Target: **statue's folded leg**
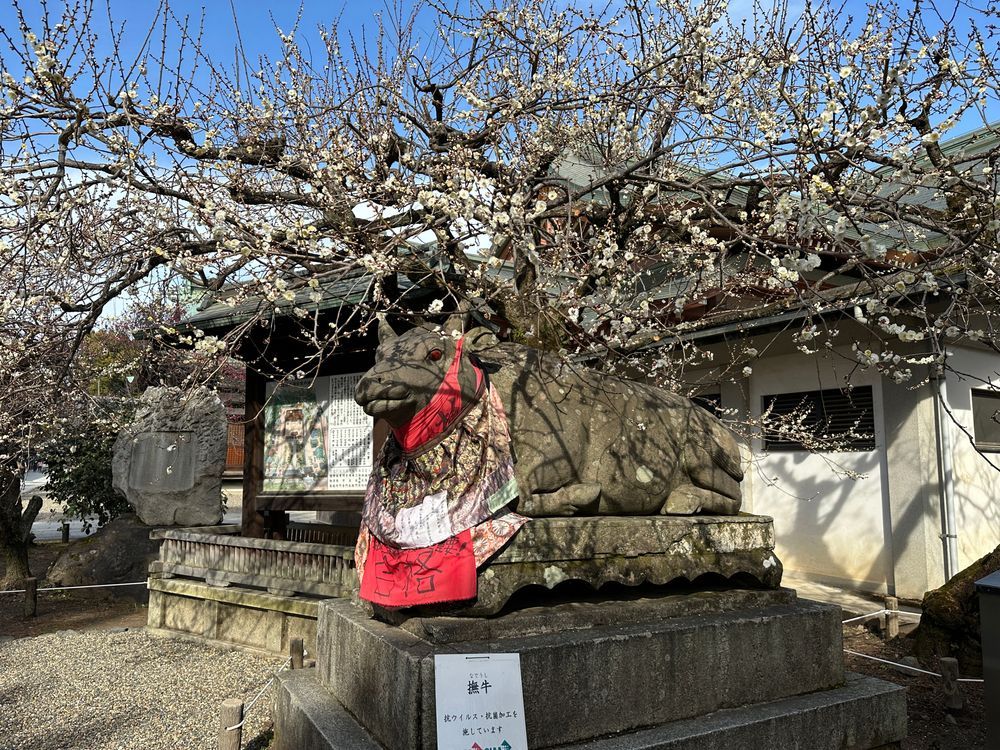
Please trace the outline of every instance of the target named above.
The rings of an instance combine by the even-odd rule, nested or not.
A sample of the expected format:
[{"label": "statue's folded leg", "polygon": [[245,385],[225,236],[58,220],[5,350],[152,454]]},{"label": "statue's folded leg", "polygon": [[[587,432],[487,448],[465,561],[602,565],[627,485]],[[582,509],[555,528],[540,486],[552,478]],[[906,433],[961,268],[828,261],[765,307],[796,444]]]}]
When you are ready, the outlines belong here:
[{"label": "statue's folded leg", "polygon": [[741,501],[710,490],[690,485],[682,485],[672,491],[660,512],[665,515],[683,515],[699,513],[705,513],[721,515],[733,515],[739,512]]},{"label": "statue's folded leg", "polygon": [[534,493],[526,499],[519,500],[517,512],[530,517],[589,515],[597,513],[602,485],[595,483],[569,485],[550,492]]}]

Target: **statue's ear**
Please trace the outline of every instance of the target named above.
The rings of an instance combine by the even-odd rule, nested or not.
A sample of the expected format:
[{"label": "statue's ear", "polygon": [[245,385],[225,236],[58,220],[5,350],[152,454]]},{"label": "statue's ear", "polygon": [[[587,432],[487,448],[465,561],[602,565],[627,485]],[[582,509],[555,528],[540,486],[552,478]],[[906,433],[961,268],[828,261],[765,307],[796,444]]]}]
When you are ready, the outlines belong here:
[{"label": "statue's ear", "polygon": [[385,343],[398,337],[398,335],[388,322],[387,317],[383,314],[378,314],[378,327],[379,343]]},{"label": "statue's ear", "polygon": [[487,328],[481,326],[473,329],[464,335],[464,339],[463,348],[469,352],[479,352],[493,347],[499,344],[498,338]]}]

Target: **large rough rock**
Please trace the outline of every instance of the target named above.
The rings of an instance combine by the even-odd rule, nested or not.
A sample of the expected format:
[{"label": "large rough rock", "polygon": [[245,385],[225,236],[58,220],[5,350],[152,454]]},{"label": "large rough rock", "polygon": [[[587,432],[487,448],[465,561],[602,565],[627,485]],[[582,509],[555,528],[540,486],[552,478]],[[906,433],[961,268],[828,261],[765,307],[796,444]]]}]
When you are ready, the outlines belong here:
[{"label": "large rough rock", "polygon": [[923,598],[921,622],[915,633],[914,652],[923,664],[933,664],[938,657],[953,657],[958,660],[961,674],[968,676],[976,676],[982,673],[982,654],[979,607],[979,600],[975,587],[975,582],[985,576],[1000,569],[1000,546],[993,551],[957,574],[940,588],[926,592]]},{"label": "large rough rock", "polygon": [[188,526],[217,524],[223,518],[222,495],[222,474],[225,466],[227,427],[224,406],[216,393],[206,388],[187,390],[172,388],[150,388],[143,394],[133,424],[120,434],[114,445],[113,466],[113,486],[135,509],[141,522],[154,526],[179,525]]},{"label": "large rough rock", "polygon": [[[157,560],[160,540],[150,540],[150,528],[142,523],[134,514],[125,514],[113,520],[92,535],[73,542],[51,565],[46,575],[45,586],[80,586],[115,583],[130,583],[146,580],[151,562]],[[94,589],[93,594],[101,596],[114,595],[145,601],[148,596],[147,588],[141,586]]]}]

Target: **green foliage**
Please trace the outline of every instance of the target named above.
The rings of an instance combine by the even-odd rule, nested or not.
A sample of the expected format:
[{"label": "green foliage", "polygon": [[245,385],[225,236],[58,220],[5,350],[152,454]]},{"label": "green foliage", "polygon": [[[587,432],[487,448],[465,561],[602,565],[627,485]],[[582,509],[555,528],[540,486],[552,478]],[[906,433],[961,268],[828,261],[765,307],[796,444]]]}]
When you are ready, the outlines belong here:
[{"label": "green foliage", "polygon": [[120,425],[117,419],[95,418],[83,423],[64,424],[43,447],[41,456],[48,466],[48,493],[62,506],[65,513],[84,521],[84,532],[90,533],[95,518],[99,528],[122,513],[129,511],[129,504],[112,489],[112,448]]}]

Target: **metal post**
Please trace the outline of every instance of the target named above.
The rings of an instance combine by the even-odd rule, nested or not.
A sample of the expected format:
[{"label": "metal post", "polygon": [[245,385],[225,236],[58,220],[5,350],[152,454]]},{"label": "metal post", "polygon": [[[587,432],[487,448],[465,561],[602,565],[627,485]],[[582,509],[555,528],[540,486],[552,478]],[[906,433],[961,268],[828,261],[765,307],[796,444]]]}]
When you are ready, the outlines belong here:
[{"label": "metal post", "polygon": [[69,543],[70,531],[70,527],[67,522],[63,521],[61,525],[61,540],[63,544]]},{"label": "metal post", "polygon": [[995,748],[1000,747],[1000,570],[977,581],[976,586],[979,598],[980,610],[980,630],[982,650],[984,685],[984,713],[986,725],[986,747]]}]

